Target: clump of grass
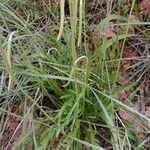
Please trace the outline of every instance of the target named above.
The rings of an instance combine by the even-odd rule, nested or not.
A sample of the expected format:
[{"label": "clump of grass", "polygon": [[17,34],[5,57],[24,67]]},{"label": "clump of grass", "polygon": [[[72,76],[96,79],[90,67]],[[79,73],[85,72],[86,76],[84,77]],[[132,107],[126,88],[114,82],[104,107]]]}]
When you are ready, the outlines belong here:
[{"label": "clump of grass", "polygon": [[[49,3],[45,0],[34,2],[13,0],[15,1],[0,2],[0,26],[1,24],[0,33],[1,57],[0,62],[1,84],[0,88],[1,98],[0,102],[1,118],[1,127],[5,124],[5,115],[11,115],[18,118],[20,122],[6,145],[5,150],[9,147],[18,129],[22,129],[22,133],[19,138],[14,144],[14,149],[24,149],[26,145],[30,145],[31,149],[94,149],[112,149],[116,150],[125,149],[137,149],[146,147],[146,139],[141,139],[136,130],[131,124],[121,119],[117,113],[120,108],[132,113],[138,118],[141,125],[143,124],[144,120],[149,121],[148,117],[140,113],[128,105],[117,100],[115,95],[118,91],[118,88],[122,90],[128,88],[128,85],[122,86],[116,84],[116,80],[120,71],[121,63],[121,58],[119,48],[123,49],[128,38],[133,38],[137,35],[128,34],[128,30],[130,23],[130,17],[129,18],[118,15],[112,15],[113,7],[116,8],[111,0],[107,2],[107,17],[99,24],[93,25],[95,33],[100,27],[109,26],[110,20],[117,20],[117,36],[110,39],[104,38],[100,40],[96,43],[94,52],[88,47],[87,34],[90,25],[88,21],[88,13],[86,9],[86,2],[81,0],[70,0],[66,2],[64,0],[60,0],[60,10],[55,3]],[[123,23],[126,28],[126,32],[119,32],[119,26]],[[130,13],[129,17],[134,9],[135,0],[132,2]],[[69,14],[65,14],[65,5],[69,5]],[[11,112],[12,108],[17,103],[18,109]],[[145,132],[149,134],[149,129],[145,126]],[[110,48],[112,57],[107,53]],[[3,126],[0,131],[4,131]]]}]

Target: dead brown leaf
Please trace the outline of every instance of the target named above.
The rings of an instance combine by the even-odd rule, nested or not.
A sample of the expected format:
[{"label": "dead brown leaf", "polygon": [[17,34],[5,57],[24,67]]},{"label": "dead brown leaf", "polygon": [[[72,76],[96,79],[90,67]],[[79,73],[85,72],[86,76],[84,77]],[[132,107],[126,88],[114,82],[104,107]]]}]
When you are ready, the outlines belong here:
[{"label": "dead brown leaf", "polygon": [[128,75],[124,73],[125,74],[122,74],[118,77],[117,82],[118,83],[121,85],[126,84],[130,81],[130,79]]},{"label": "dead brown leaf", "polygon": [[[11,117],[13,116],[9,117],[8,118],[6,122],[6,125],[4,129],[4,131],[0,139],[0,150],[3,149],[7,148],[5,147],[8,146],[8,150],[12,150],[12,148],[14,144],[15,141],[20,137],[21,133],[21,128],[20,128],[16,131],[15,131],[17,127],[18,127],[19,123],[18,119],[15,117]],[[13,133],[15,132],[15,134]],[[12,135],[14,134],[14,136]],[[9,140],[11,139],[11,141]],[[10,141],[10,143],[8,142]],[[12,137],[13,136],[13,139]],[[9,146],[8,144],[9,143]]]},{"label": "dead brown leaf", "polygon": [[[119,110],[118,113],[121,119],[122,119],[129,122],[130,123],[136,128],[139,133],[137,134],[142,135],[143,132],[144,134],[144,129],[139,122],[137,118],[136,120],[136,117],[132,116],[134,115],[129,112],[127,112],[123,110]],[[150,107],[149,106],[145,107],[145,110],[139,111],[139,108],[135,108],[140,106],[134,106],[134,110],[135,109],[144,115],[148,117],[150,117]],[[144,124],[147,128],[150,128],[150,121],[145,121]],[[138,102],[134,105],[140,105]]]},{"label": "dead brown leaf", "polygon": [[114,25],[113,27],[114,23],[112,20],[109,24],[109,26],[103,27],[102,26],[96,34],[97,37],[99,38],[103,38],[103,37],[107,38],[111,38],[116,36],[116,32],[114,30]]},{"label": "dead brown leaf", "polygon": [[124,91],[120,91],[122,92],[117,93],[117,97],[116,98],[120,101],[124,101],[127,97],[127,93]]},{"label": "dead brown leaf", "polygon": [[133,123],[134,118],[133,117],[130,113],[127,113],[127,112],[123,110],[119,110],[119,112],[118,112],[120,117],[124,120],[129,121],[127,122]]},{"label": "dead brown leaf", "polygon": [[123,110],[119,110],[118,115],[119,113],[120,118],[126,121],[128,121],[131,125],[132,123],[132,126],[138,131],[138,135],[139,134],[143,133],[144,130],[138,120],[130,113]]},{"label": "dead brown leaf", "polygon": [[98,1],[101,6],[106,3],[106,0],[100,0]]},{"label": "dead brown leaf", "polygon": [[131,15],[130,18],[130,22],[133,23],[139,23],[140,21],[138,17],[134,15]]},{"label": "dead brown leaf", "polygon": [[131,0],[124,0],[124,3],[128,5],[131,3]]},{"label": "dead brown leaf", "polygon": [[116,35],[116,33],[110,29],[103,29],[105,30],[101,29],[102,30],[98,31],[97,36],[100,38],[104,37],[109,38],[115,37]]},{"label": "dead brown leaf", "polygon": [[[150,117],[150,107],[146,106],[148,107],[145,107],[144,115],[148,117]],[[150,121],[146,121],[145,124],[149,129],[150,127]]]},{"label": "dead brown leaf", "polygon": [[[123,52],[123,56],[122,56],[124,59],[122,62],[123,67],[126,69],[128,69],[132,64],[132,58],[137,57],[138,56],[138,52],[136,51],[137,50],[132,47],[125,47]],[[131,59],[126,59],[126,58],[130,58]]]},{"label": "dead brown leaf", "polygon": [[142,0],[140,4],[139,3],[139,7],[143,15],[150,15],[150,0]]},{"label": "dead brown leaf", "polygon": [[17,119],[18,118],[10,117],[7,121],[6,125],[6,129],[13,130],[15,130],[17,127],[19,123]]}]

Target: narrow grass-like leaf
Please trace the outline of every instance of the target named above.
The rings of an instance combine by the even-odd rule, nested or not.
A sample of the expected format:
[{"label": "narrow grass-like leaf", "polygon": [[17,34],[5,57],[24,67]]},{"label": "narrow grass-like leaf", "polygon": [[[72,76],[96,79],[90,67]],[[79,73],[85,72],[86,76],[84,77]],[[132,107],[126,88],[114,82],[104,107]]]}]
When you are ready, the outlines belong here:
[{"label": "narrow grass-like leaf", "polygon": [[97,94],[93,91],[92,91],[94,95],[97,100],[97,101],[99,104],[103,112],[106,119],[107,124],[110,126],[110,129],[112,133],[114,140],[115,141],[111,143],[113,144],[115,149],[118,150],[119,150],[118,142],[118,138],[117,137],[118,131],[116,129],[112,119],[109,115],[106,109],[105,108],[105,107],[99,98]]}]

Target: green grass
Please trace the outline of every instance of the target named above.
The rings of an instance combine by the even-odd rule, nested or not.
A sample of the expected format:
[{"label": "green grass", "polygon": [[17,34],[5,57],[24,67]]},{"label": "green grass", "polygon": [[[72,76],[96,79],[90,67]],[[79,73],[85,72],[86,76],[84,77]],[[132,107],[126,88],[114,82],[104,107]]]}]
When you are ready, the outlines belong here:
[{"label": "green grass", "polygon": [[[118,1],[114,6],[112,0],[108,1],[105,10],[106,14],[106,18],[98,24],[90,23],[89,19],[90,13],[87,8],[89,1],[79,0],[70,0],[66,6],[64,0],[60,0],[60,3],[51,3],[47,0],[35,1],[25,0],[27,1],[16,0],[6,1],[2,0],[0,3],[0,94],[0,124],[1,136],[4,131],[5,117],[10,116],[17,117],[20,121],[18,126],[9,140],[5,148],[8,148],[19,127],[23,130],[22,134],[13,146],[13,149],[24,149],[27,143],[34,149],[42,150],[51,149],[58,149],[72,150],[89,149],[93,150],[110,149],[118,150],[143,149],[147,147],[147,137],[150,132],[148,128],[144,125],[145,120],[150,121],[148,117],[134,109],[131,106],[132,99],[127,100],[123,103],[116,99],[116,95],[121,91],[127,89],[132,90],[131,97],[135,96],[134,92],[139,86],[140,80],[145,72],[149,70],[149,65],[150,61],[148,52],[142,59],[142,62],[134,64],[139,71],[137,74],[139,80],[129,85],[118,85],[116,81],[121,71],[121,64],[123,49],[128,41],[140,37],[146,38],[150,35],[149,32],[143,32],[146,30],[144,25],[150,25],[143,20],[134,26],[139,29],[137,34],[133,34],[128,32],[130,25],[130,16],[135,8],[135,0],[128,9],[129,15],[128,17],[123,10],[122,3]],[[94,35],[100,27],[109,26],[109,20],[116,20],[116,27],[117,37],[109,39],[106,38],[98,39],[95,45],[95,50],[91,50],[88,39],[88,32],[91,31]],[[144,136],[142,139],[134,125],[120,118],[117,112],[122,109],[133,114],[141,126],[144,126]],[[16,110],[12,110],[14,106],[18,106]],[[94,6],[98,2],[92,2]],[[125,29],[123,32],[122,25]],[[65,7],[69,7],[69,11]],[[114,10],[116,15],[112,13]],[[108,54],[110,50],[110,57]],[[136,59],[140,60],[140,57]]]}]

